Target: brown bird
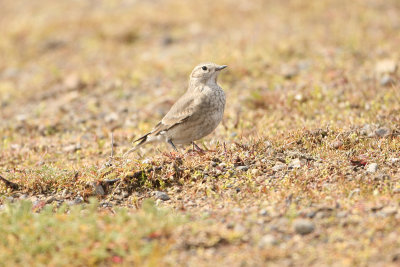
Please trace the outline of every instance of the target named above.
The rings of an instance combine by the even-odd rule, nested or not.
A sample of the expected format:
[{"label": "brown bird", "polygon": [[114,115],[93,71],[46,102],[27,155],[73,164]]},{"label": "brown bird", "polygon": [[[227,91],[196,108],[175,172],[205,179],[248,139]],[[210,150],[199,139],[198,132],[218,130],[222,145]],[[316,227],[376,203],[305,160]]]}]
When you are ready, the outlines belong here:
[{"label": "brown bird", "polygon": [[132,142],[138,142],[138,144],[123,155],[125,156],[146,144],[157,142],[167,142],[177,151],[175,144],[188,144],[192,143],[198,150],[202,150],[193,142],[210,134],[218,125],[222,121],[226,100],[225,93],[217,83],[217,78],[221,70],[227,67],[226,65],[219,65],[212,63],[204,63],[195,67],[190,76],[188,91],[175,103],[161,121],[148,133]]}]

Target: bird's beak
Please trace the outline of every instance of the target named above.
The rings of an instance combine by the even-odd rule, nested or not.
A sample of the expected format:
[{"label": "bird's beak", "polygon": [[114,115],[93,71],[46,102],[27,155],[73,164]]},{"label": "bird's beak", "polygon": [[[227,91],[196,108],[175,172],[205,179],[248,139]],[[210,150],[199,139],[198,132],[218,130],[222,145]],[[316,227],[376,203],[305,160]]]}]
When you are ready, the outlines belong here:
[{"label": "bird's beak", "polygon": [[215,68],[217,69],[214,70],[219,71],[226,68],[228,66],[226,65],[222,65]]}]

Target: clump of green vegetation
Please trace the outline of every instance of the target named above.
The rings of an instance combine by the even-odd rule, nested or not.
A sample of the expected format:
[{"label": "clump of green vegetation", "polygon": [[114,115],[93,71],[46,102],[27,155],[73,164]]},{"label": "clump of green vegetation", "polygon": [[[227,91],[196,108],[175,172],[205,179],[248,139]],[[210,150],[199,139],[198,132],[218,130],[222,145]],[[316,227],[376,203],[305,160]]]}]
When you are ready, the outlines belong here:
[{"label": "clump of green vegetation", "polygon": [[187,220],[184,217],[164,209],[155,208],[154,203],[147,201],[139,212],[133,213],[123,208],[117,209],[114,213],[97,210],[98,203],[94,201],[84,207],[80,206],[67,207],[66,205],[60,207],[54,212],[51,206],[47,206],[39,213],[32,212],[32,203],[24,201],[16,204],[8,204],[4,206],[0,214],[0,234],[1,238],[0,245],[0,258],[5,266],[50,265],[88,266],[117,264],[136,265],[146,265],[161,264],[163,258],[175,243],[175,240],[171,238],[171,232]]}]

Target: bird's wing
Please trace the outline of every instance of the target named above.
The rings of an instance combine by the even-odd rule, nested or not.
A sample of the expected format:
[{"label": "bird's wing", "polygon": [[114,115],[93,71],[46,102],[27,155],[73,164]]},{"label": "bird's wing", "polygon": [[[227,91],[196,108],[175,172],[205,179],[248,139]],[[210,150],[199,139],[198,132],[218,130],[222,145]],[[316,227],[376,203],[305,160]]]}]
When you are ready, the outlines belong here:
[{"label": "bird's wing", "polygon": [[191,93],[187,92],[173,105],[169,111],[164,117],[156,126],[153,130],[152,134],[156,135],[163,131],[170,129],[179,124],[185,121],[194,114],[198,101],[195,101],[195,96]]},{"label": "bird's wing", "polygon": [[195,97],[192,93],[186,92],[182,97],[178,99],[176,103],[173,105],[169,111],[159,123],[154,127],[152,131],[137,139],[133,142],[141,141],[140,143],[147,141],[147,136],[155,136],[166,130],[170,129],[179,124],[185,121],[194,114],[198,101],[196,101]]}]

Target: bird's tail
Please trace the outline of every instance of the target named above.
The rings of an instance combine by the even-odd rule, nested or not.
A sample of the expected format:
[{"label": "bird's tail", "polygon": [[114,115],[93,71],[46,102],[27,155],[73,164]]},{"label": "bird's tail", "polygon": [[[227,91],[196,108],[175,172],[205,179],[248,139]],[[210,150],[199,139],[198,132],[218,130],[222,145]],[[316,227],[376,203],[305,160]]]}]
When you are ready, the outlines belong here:
[{"label": "bird's tail", "polygon": [[158,139],[156,136],[150,136],[151,133],[149,133],[133,141],[133,143],[139,142],[138,144],[126,152],[123,156],[124,157],[125,157],[129,154],[137,150],[141,147],[149,143],[151,143],[159,140]]}]

